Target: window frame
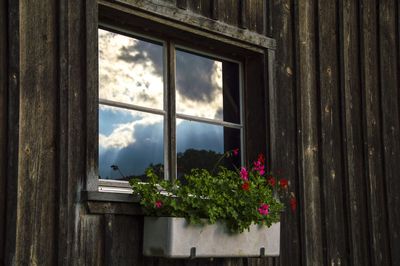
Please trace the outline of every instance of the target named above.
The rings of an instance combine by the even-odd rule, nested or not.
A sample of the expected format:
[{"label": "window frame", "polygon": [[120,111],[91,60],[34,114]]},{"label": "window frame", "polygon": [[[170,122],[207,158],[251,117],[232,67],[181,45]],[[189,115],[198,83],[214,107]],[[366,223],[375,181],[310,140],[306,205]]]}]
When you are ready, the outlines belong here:
[{"label": "window frame", "polygon": [[[164,155],[164,179],[169,180],[176,179],[177,173],[176,120],[180,119],[213,125],[240,130],[241,160],[242,166],[246,158],[245,141],[245,136],[244,91],[244,62],[230,58],[191,47],[182,42],[176,41],[171,38],[160,38],[130,30],[109,23],[99,22],[98,28],[128,37],[157,43],[163,46],[163,110],[154,108],[104,99],[98,97],[98,108],[102,105],[110,106],[132,111],[138,111],[163,116],[164,126],[163,125]],[[210,59],[234,63],[238,65],[239,75],[238,79],[240,124],[225,121],[195,116],[176,112],[176,102],[175,98],[176,90],[176,50],[190,53]],[[111,179],[98,179],[98,192],[125,193],[132,193],[128,181],[115,180]]]},{"label": "window frame", "polygon": [[[147,34],[154,37],[163,36],[165,32],[178,43],[182,42],[196,46],[200,45],[202,50],[211,52],[218,51],[219,56],[225,56],[243,61],[243,109],[245,128],[245,134],[244,138],[246,145],[242,148],[245,155],[242,159],[249,163],[250,158],[255,158],[260,151],[268,155],[277,149],[271,139],[275,133],[274,122],[276,115],[276,106],[274,102],[276,95],[275,75],[276,67],[275,63],[276,41],[270,37],[249,31],[208,18],[198,16],[188,17],[184,10],[175,9],[149,10],[135,3],[126,4],[122,2],[98,1],[89,1],[86,5],[86,26],[83,34],[86,40],[85,45],[81,48],[85,50],[84,66],[82,71],[86,73],[85,90],[82,94],[83,113],[73,111],[70,115],[82,117],[83,148],[86,160],[82,164],[86,174],[82,177],[81,200],[85,202],[127,203],[137,200],[134,196],[122,193],[105,193],[99,192],[98,158],[98,104],[98,31],[99,21],[134,31],[138,34]],[[260,112],[264,115],[256,122],[253,117],[260,116]],[[267,161],[273,159],[274,153],[266,157]],[[267,128],[267,124],[273,126]],[[96,212],[96,209],[88,208]]]}]

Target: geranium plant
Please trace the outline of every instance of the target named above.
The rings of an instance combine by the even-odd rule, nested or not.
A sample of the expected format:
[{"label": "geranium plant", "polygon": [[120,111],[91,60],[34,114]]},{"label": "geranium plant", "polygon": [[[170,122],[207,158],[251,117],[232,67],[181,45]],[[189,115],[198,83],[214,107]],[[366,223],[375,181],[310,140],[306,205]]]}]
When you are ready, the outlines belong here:
[{"label": "geranium plant", "polygon": [[[191,223],[197,224],[202,223],[214,223],[218,221],[223,221],[231,232],[242,232],[254,223],[269,226],[273,223],[280,221],[280,215],[284,208],[284,202],[289,202],[293,211],[296,207],[295,195],[289,192],[287,179],[278,179],[270,173],[266,173],[264,156],[260,154],[250,167],[244,167],[234,170],[230,170],[222,166],[218,167],[215,174],[203,169],[193,169],[190,173],[185,175],[185,184],[177,180],[169,181],[161,179],[150,167],[146,172],[149,181],[145,183],[138,179],[129,180],[134,192],[141,196],[140,202],[146,215],[151,216],[184,217]],[[238,149],[224,153],[224,157],[234,156],[238,154]]]}]

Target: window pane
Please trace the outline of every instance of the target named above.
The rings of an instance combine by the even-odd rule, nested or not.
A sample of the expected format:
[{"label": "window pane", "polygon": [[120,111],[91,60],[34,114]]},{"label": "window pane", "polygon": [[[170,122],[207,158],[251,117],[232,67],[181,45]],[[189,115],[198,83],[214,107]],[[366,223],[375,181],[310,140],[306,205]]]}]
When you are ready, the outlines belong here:
[{"label": "window pane", "polygon": [[99,112],[99,178],[104,179],[109,179],[128,180],[133,177],[143,178],[145,169],[151,166],[163,172],[163,116],[156,115],[142,112],[134,111],[102,105],[100,105]]},{"label": "window pane", "polygon": [[239,65],[235,63],[215,60],[210,58],[179,50],[176,50],[176,107],[177,113],[192,115],[194,116],[226,121],[236,123],[240,123],[240,109],[239,78]]},{"label": "window pane", "polygon": [[[177,119],[177,168],[178,178],[180,178],[194,168],[204,168],[211,171],[215,168],[219,160],[225,152],[238,148],[240,149],[240,130],[204,123],[190,121],[181,119]],[[233,166],[240,167],[241,160],[240,153],[236,156],[227,158],[221,161],[220,165],[233,169]]]},{"label": "window pane", "polygon": [[163,109],[163,49],[162,45],[137,39],[105,30],[99,29],[99,98],[154,108]]}]

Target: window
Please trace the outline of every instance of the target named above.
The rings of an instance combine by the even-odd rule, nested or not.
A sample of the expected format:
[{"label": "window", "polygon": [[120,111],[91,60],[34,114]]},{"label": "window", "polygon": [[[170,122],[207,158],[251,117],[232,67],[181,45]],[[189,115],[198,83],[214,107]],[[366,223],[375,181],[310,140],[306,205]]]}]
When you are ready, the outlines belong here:
[{"label": "window", "polygon": [[[99,51],[99,172],[100,184],[112,191],[111,187],[122,187],[131,177],[139,177],[145,181],[145,168],[152,167],[163,178],[180,178],[192,168],[205,168],[212,171],[224,152],[237,148],[241,151],[244,144],[244,125],[242,111],[242,66],[240,62],[202,52],[165,38],[152,38],[104,25],[98,29]],[[240,156],[227,158],[220,164],[230,167],[239,167],[245,155],[241,152]]]}]

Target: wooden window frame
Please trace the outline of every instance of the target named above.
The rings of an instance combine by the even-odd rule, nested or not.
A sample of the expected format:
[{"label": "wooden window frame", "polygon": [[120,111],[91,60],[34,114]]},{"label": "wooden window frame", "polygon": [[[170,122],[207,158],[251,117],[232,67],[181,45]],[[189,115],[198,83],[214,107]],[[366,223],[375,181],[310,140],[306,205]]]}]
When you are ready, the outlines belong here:
[{"label": "wooden window frame", "polygon": [[[111,202],[124,202],[132,200],[132,196],[119,193],[122,192],[131,193],[127,183],[115,181],[99,181],[98,176],[98,110],[99,106],[98,91],[98,64],[97,43],[98,39],[97,30],[99,26],[114,27],[135,35],[142,36],[148,39],[174,41],[174,45],[167,45],[166,56],[174,59],[168,62],[174,62],[175,58],[175,46],[189,51],[196,46],[195,53],[210,55],[214,58],[226,60],[240,63],[240,71],[241,75],[240,84],[241,125],[242,162],[246,162],[258,152],[266,153],[269,149],[269,132],[266,127],[268,123],[270,114],[268,108],[270,99],[269,94],[274,91],[274,71],[275,44],[273,39],[254,33],[252,39],[257,41],[245,43],[241,40],[224,35],[212,34],[206,29],[190,28],[177,21],[173,23],[168,19],[155,15],[150,15],[146,12],[142,13],[135,8],[129,8],[117,3],[113,4],[107,1],[99,1],[98,10],[99,17],[93,18],[88,31],[88,40],[96,43],[88,46],[87,49],[95,47],[96,51],[88,50],[87,57],[87,62],[93,62],[87,69],[88,73],[92,71],[92,82],[88,84],[87,109],[88,137],[87,146],[88,153],[87,174],[84,192],[86,200],[97,200]],[[170,146],[166,149],[169,169],[176,164],[175,149],[170,148],[175,140],[167,137]],[[164,87],[168,87],[175,95],[175,78],[168,78]],[[249,100],[256,99],[262,105],[250,107]],[[255,122],[250,118],[261,113],[260,122]],[[107,193],[99,192],[101,186],[110,188]],[[176,118],[169,118],[168,127],[173,126]],[[175,111],[168,110],[165,115],[175,115]],[[175,171],[167,170],[172,176],[176,176]],[[163,97],[173,97],[170,92]],[[266,147],[258,149],[257,143]],[[164,130],[164,134],[172,130],[169,128]],[[166,77],[175,77],[168,73]],[[182,118],[191,118],[184,115]],[[113,193],[113,188],[118,193]],[[266,44],[260,47],[260,43]],[[168,99],[170,103],[175,101]]]}]

